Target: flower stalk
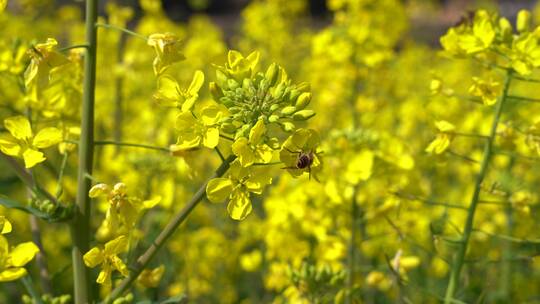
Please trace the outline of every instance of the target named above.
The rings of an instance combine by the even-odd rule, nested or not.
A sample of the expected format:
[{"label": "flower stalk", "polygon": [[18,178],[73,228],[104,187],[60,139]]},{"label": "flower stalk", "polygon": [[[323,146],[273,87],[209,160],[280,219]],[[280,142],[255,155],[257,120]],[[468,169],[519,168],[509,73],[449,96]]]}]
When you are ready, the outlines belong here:
[{"label": "flower stalk", "polygon": [[450,304],[456,301],[453,298],[459,285],[461,270],[463,266],[470,237],[473,231],[474,218],[476,209],[479,202],[479,198],[482,184],[487,173],[489,163],[493,153],[493,144],[495,139],[498,126],[503,109],[504,104],[508,97],[508,94],[512,77],[512,71],[507,71],[503,92],[498,102],[494,111],[494,116],[489,136],[485,142],[483,157],[480,169],[476,179],[474,190],[468,210],[466,221],[462,236],[459,242],[458,250],[454,257],[450,276],[445,296],[444,303]]},{"label": "flower stalk", "polygon": [[97,29],[96,25],[98,10],[98,0],[86,0],[86,7],[85,32],[87,45],[84,66],[83,96],[81,118],[81,131],[78,154],[79,158],[78,175],[78,183],[76,201],[76,207],[73,220],[71,224],[71,231],[73,243],[72,252],[75,304],[92,303],[93,299],[89,289],[89,274],[83,260],[83,255],[89,250],[90,228],[90,199],[88,195],[92,181],[86,177],[92,174],[94,143],[94,112],[96,69],[97,37]]}]

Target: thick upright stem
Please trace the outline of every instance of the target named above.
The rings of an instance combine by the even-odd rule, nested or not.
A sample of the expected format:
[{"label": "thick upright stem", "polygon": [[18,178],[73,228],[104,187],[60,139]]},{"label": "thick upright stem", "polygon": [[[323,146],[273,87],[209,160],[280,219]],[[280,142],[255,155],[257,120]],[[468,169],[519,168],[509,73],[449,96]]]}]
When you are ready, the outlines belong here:
[{"label": "thick upright stem", "polygon": [[[114,104],[115,102],[114,119],[115,122],[114,127],[114,140],[117,142],[123,141],[122,140],[123,131],[122,133],[123,118],[123,94],[124,78],[122,74],[120,74],[115,76],[115,95]],[[124,59],[125,41],[125,37],[122,32],[119,37],[117,53],[117,65],[121,65]],[[116,147],[116,153],[119,153],[119,148],[121,147]]]},{"label": "thick upright stem", "polygon": [[127,278],[124,279],[110,294],[104,302],[106,304],[111,303],[125,292],[133,283],[155,255],[163,246],[174,233],[176,230],[206,195],[206,186],[211,179],[222,176],[228,169],[230,164],[236,157],[234,156],[229,156],[215,172],[213,176],[199,188],[192,198],[179,213],[177,213],[160,233],[150,246],[137,260],[136,264],[131,270]]},{"label": "thick upright stem", "polygon": [[497,129],[504,104],[508,96],[508,93],[512,76],[512,72],[508,70],[506,77],[502,96],[500,97],[495,109],[494,116],[489,136],[486,140],[484,149],[483,158],[481,163],[481,167],[476,180],[474,190],[469,207],[462,238],[461,238],[458,250],[454,257],[454,261],[452,267],[449,281],[446,292],[444,304],[450,304],[454,302],[453,298],[457,288],[459,287],[459,281],[461,272],[464,262],[469,241],[471,233],[473,229],[474,219],[476,209],[479,199],[482,184],[487,172],[488,167],[492,154],[493,143],[496,136]]},{"label": "thick upright stem", "polygon": [[75,304],[92,303],[92,296],[89,290],[89,284],[88,271],[84,264],[83,255],[89,250],[90,224],[90,199],[87,195],[91,185],[91,181],[87,178],[92,175],[93,157],[94,125],[94,108],[96,69],[97,31],[96,25],[98,9],[98,0],[86,0],[86,18],[85,22],[86,42],[87,47],[86,51],[84,67],[83,99],[82,103],[81,124],[81,132],[79,150],[78,184],[76,202],[77,206],[71,226],[73,243],[72,252],[74,283]]}]

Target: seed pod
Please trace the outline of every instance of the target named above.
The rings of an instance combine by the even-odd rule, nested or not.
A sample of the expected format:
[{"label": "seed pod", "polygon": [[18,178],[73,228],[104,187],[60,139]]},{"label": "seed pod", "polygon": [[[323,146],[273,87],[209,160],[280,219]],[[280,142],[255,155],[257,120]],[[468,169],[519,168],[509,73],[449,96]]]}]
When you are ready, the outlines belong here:
[{"label": "seed pod", "polygon": [[274,86],[276,83],[278,79],[279,73],[279,68],[277,64],[276,63],[272,63],[268,68],[265,74],[265,80],[266,78],[269,83],[269,86]]},{"label": "seed pod", "polygon": [[214,82],[210,82],[209,87],[210,92],[212,96],[215,101],[220,101],[220,99],[224,96],[223,92],[219,86]]},{"label": "seed pod", "polygon": [[284,115],[288,116],[289,115],[293,113],[297,110],[296,107],[292,106],[288,106],[286,107],[281,110],[281,114]]},{"label": "seed pod", "polygon": [[308,92],[304,92],[297,98],[296,102],[295,107],[300,110],[304,109],[309,104],[311,100],[312,94]]},{"label": "seed pod", "polygon": [[293,114],[293,119],[296,121],[303,121],[309,119],[315,115],[316,113],[312,110],[302,110]]}]

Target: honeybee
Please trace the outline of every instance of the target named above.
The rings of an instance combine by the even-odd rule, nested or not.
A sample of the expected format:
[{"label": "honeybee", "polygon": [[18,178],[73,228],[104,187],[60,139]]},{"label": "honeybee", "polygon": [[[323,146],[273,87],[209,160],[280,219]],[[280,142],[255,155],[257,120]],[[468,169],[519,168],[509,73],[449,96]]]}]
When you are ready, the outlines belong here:
[{"label": "honeybee", "polygon": [[[307,152],[303,151],[292,151],[288,149],[287,150],[287,151],[293,154],[297,154],[297,157],[295,166],[291,166],[282,168],[283,169],[302,170],[307,168],[309,176],[309,179],[311,179],[311,167],[314,161],[315,157],[315,153],[312,151]],[[314,178],[317,182],[318,180],[314,175]]]}]

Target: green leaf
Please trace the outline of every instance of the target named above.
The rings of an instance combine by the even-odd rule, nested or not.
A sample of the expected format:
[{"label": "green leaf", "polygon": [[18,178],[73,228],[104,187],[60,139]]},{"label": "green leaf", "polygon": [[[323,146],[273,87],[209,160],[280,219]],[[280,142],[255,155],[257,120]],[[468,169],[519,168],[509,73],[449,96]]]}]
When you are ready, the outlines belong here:
[{"label": "green leaf", "polygon": [[5,197],[0,197],[0,205],[2,205],[7,208],[16,209],[36,216],[44,219],[48,219],[49,215],[37,209],[22,204],[16,201],[9,199]]}]

